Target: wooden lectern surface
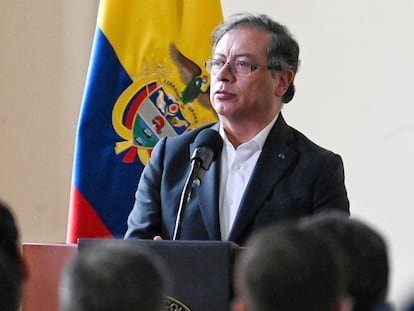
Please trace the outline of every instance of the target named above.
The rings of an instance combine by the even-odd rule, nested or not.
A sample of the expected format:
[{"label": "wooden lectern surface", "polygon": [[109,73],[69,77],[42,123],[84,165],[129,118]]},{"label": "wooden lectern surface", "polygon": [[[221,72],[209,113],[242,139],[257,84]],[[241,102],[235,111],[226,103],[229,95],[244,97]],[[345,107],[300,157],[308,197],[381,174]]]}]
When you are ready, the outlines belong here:
[{"label": "wooden lectern surface", "polygon": [[26,263],[28,271],[28,278],[25,283],[22,307],[22,311],[58,311],[58,291],[61,273],[67,261],[77,254],[77,244],[39,244],[25,243],[23,246],[23,257]]}]

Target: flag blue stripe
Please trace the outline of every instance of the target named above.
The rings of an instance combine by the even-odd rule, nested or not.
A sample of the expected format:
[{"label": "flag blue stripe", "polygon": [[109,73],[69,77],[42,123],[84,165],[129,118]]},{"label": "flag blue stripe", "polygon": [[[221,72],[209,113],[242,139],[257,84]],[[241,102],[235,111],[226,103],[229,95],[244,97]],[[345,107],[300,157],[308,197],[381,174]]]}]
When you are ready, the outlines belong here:
[{"label": "flag blue stripe", "polygon": [[[112,110],[115,103],[124,90],[133,82],[120,63],[110,43],[98,26],[95,33],[94,45],[91,59],[94,61],[90,65],[79,122],[77,143],[75,155],[74,178],[74,185],[88,201],[112,234],[116,237],[122,237],[126,230],[126,219],[133,205],[135,192],[143,165],[138,161],[126,164],[122,162],[122,155],[116,155],[114,149],[115,143],[121,140],[115,131],[112,124]],[[132,193],[130,197],[122,196],[119,189],[123,189],[122,193]]]}]

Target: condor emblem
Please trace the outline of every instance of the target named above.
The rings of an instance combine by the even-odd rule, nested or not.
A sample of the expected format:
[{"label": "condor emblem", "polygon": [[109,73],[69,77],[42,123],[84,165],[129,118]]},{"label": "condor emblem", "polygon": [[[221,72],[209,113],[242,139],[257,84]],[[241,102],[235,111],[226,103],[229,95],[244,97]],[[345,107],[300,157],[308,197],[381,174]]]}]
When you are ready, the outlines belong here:
[{"label": "condor emblem", "polygon": [[200,125],[217,120],[216,116],[212,109],[208,99],[208,76],[203,75],[200,67],[182,55],[172,43],[170,50],[171,57],[177,68],[175,73],[172,67],[165,64],[153,64],[153,68],[149,70],[146,64],[144,73],[140,74],[134,81],[119,97],[114,106],[112,114],[112,121],[115,131],[123,139],[115,143],[115,153],[121,156],[123,163],[133,163],[138,159],[145,165],[149,158],[154,146],[162,137],[179,135]]}]

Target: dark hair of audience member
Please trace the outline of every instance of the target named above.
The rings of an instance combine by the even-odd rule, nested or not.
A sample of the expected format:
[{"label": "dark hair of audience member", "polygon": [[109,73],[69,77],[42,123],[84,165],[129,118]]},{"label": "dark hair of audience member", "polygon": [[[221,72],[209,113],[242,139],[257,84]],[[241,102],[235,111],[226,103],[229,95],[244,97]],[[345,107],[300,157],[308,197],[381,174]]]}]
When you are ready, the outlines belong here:
[{"label": "dark hair of audience member", "polygon": [[164,301],[169,281],[166,270],[159,260],[147,250],[127,241],[119,240],[115,240],[95,245],[83,250],[66,266],[60,285],[60,301],[61,311],[107,311],[126,310],[161,311]]},{"label": "dark hair of audience member", "polygon": [[341,251],[333,241],[316,231],[309,231],[290,223],[286,224],[271,226],[253,235],[236,263],[235,276],[236,292],[244,296],[250,311],[268,311],[272,310],[285,311],[321,311],[336,310],[345,295],[345,277],[341,260]]},{"label": "dark hair of audience member", "polygon": [[16,311],[20,309],[22,294],[22,285],[25,275],[23,267],[19,245],[19,235],[17,226],[14,217],[6,204],[0,201],[0,306],[2,311]]},{"label": "dark hair of audience member", "polygon": [[387,306],[387,295],[389,279],[389,262],[386,242],[380,233],[370,226],[362,221],[350,218],[343,213],[337,212],[325,212],[327,213],[316,214],[304,220],[303,224],[308,227],[313,227],[333,237],[343,249],[345,256],[345,270],[349,277],[347,288],[349,294],[353,300],[353,311],[383,310],[391,308]]}]

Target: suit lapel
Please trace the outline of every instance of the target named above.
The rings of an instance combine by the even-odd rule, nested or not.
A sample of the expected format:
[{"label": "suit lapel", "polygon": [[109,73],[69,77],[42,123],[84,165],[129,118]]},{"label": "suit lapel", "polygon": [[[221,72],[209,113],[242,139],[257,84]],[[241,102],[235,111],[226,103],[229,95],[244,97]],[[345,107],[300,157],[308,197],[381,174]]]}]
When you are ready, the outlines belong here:
[{"label": "suit lapel", "polygon": [[241,235],[251,223],[254,219],[258,209],[262,206],[267,197],[272,191],[285,171],[296,156],[296,151],[287,144],[293,139],[291,131],[280,113],[276,123],[270,132],[262,151],[255,169],[247,187],[246,192],[243,197],[240,206],[236,219],[229,237],[233,241],[238,241]]},{"label": "suit lapel", "polygon": [[[213,162],[210,168],[205,174],[201,184],[197,190],[197,197],[202,217],[211,240],[220,240],[221,238],[220,230],[219,225],[219,208],[218,204],[219,200],[219,181],[220,171],[219,167],[220,157]],[[195,148],[194,144],[190,144],[190,148],[191,156]],[[218,122],[211,127],[211,128],[218,131]]]},{"label": "suit lapel", "polygon": [[210,168],[206,173],[202,182],[198,190],[198,198],[200,209],[201,214],[210,238],[212,240],[220,240],[221,238],[220,230],[219,225],[219,208],[218,204],[219,200],[219,166],[216,160],[212,164]]}]

